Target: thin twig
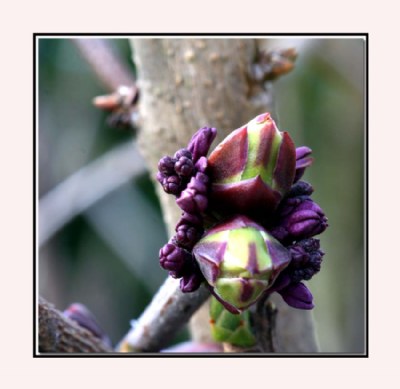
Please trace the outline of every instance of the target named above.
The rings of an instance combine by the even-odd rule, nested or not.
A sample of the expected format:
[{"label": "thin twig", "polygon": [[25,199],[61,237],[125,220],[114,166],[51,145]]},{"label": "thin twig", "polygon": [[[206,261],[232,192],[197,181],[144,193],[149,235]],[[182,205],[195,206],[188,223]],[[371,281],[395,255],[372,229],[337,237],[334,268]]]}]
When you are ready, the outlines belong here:
[{"label": "thin twig", "polygon": [[179,286],[179,281],[169,277],[160,288],[149,305],[137,321],[132,323],[132,328],[120,343],[117,349],[121,352],[153,352],[158,351],[167,345],[173,337],[191,317],[196,310],[203,304],[210,294],[209,290],[203,285],[195,292],[191,293],[181,293]]},{"label": "thin twig", "polygon": [[135,80],[131,72],[113,50],[108,40],[87,38],[85,39],[74,39],[73,41],[83,56],[92,68],[99,79],[109,91],[115,91],[122,85],[130,87],[135,86]]},{"label": "thin twig", "polygon": [[109,353],[113,351],[98,338],[88,331],[63,315],[50,304],[42,298],[39,298],[39,353]]},{"label": "thin twig", "polygon": [[40,199],[39,206],[39,229],[38,242],[40,247],[47,242],[55,233],[74,217],[79,214],[105,196],[130,180],[134,177],[145,172],[145,163],[137,151],[133,142],[129,142],[114,149],[78,171],[61,183]]}]

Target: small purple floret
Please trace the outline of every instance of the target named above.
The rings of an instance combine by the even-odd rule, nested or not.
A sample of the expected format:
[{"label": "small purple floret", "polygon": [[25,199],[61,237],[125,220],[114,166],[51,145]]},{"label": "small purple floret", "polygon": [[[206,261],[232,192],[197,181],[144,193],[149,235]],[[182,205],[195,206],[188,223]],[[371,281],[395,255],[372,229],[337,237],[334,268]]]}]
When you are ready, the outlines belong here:
[{"label": "small purple floret", "polygon": [[162,185],[165,192],[169,194],[179,195],[181,191],[182,181],[178,176],[174,175],[164,178]]},{"label": "small purple floret", "polygon": [[177,160],[168,156],[163,156],[165,157],[161,158],[158,164],[158,169],[163,175],[167,176],[175,174],[174,168],[176,161]]},{"label": "small purple floret", "polygon": [[321,233],[328,227],[327,219],[321,208],[308,196],[300,196],[298,197],[291,197],[284,200],[280,206],[278,212],[278,219],[275,227],[270,229],[272,235],[281,242],[290,243],[291,241],[304,239],[312,237]]},{"label": "small purple floret", "polygon": [[194,162],[197,162],[198,159],[203,156],[206,156],[212,143],[216,136],[217,131],[215,128],[203,127],[196,132],[192,137],[190,141],[188,146],[188,150],[192,153]]},{"label": "small purple floret", "polygon": [[193,247],[199,239],[201,235],[201,231],[197,228],[189,224],[180,224],[176,229],[176,233],[175,238],[178,244],[181,246],[192,249]]},{"label": "small purple floret", "polygon": [[302,177],[304,173],[306,168],[312,165],[313,161],[313,158],[309,156],[311,155],[312,151],[311,149],[305,146],[301,146],[301,147],[296,148],[296,171],[295,175],[294,182],[296,182]]},{"label": "small purple floret", "polygon": [[327,219],[319,206],[309,198],[302,201],[287,218],[285,221],[286,228],[291,236],[296,239],[305,239],[322,233],[328,227]]},{"label": "small purple floret", "polygon": [[191,160],[192,160],[192,154],[188,149],[184,148],[183,148],[179,150],[174,154],[174,158],[177,160],[178,160],[183,157],[187,158]]},{"label": "small purple floret", "polygon": [[174,166],[175,172],[180,176],[185,177],[189,177],[191,176],[193,171],[194,171],[194,166],[192,160],[185,156],[181,156],[176,162]]},{"label": "small purple floret", "polygon": [[162,247],[159,252],[160,265],[165,269],[174,272],[178,272],[178,273],[182,270],[185,265],[186,261],[191,259],[191,254],[185,250],[177,246],[173,243],[169,242]]},{"label": "small purple floret", "polygon": [[300,283],[293,283],[278,292],[282,297],[287,304],[294,308],[308,310],[314,308],[313,300],[313,296],[309,290],[303,283],[299,282]]}]

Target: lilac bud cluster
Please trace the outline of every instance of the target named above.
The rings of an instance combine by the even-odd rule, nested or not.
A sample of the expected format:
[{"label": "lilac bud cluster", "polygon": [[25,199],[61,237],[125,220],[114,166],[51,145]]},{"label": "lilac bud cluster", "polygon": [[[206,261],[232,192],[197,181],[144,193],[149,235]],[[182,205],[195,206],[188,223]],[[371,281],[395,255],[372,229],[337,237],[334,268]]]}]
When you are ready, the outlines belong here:
[{"label": "lilac bud cluster", "polygon": [[[210,189],[212,183],[207,169],[208,165],[207,154],[216,135],[216,128],[203,127],[194,134],[187,147],[177,151],[173,157],[166,156],[159,160],[157,178],[166,193],[175,195],[177,205],[182,209],[182,215],[176,226],[176,233],[159,252],[160,265],[174,278],[180,278],[180,288],[184,293],[195,291],[205,279],[192,253],[193,249],[204,233],[204,220],[208,211]],[[293,184],[272,215],[268,215],[267,221],[263,222],[263,227],[283,245],[291,254],[291,262],[279,275],[266,293],[278,292],[287,304],[298,309],[313,309],[313,295],[301,281],[309,280],[320,270],[324,252],[320,250],[319,240],[312,237],[323,232],[328,226],[326,217],[320,206],[311,199],[313,187],[300,179],[313,161],[310,148],[303,146],[296,149],[296,160]]]},{"label": "lilac bud cluster", "polygon": [[208,205],[209,179],[207,172],[207,160],[206,156],[216,135],[216,129],[205,127],[196,132],[189,143],[188,148],[181,149],[176,152],[173,158],[168,156],[164,157],[159,161],[157,178],[166,193],[175,195],[177,204],[183,212],[176,226],[176,235],[159,251],[160,265],[169,272],[170,276],[181,279],[180,287],[183,292],[191,292],[197,290],[204,278],[191,253],[194,246],[203,234],[203,217]]}]

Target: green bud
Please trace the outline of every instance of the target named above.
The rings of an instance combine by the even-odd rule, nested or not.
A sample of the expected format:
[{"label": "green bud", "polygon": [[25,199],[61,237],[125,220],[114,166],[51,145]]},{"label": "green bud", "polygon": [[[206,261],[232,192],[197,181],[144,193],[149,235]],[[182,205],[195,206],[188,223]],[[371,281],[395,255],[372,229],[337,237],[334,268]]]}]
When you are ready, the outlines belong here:
[{"label": "green bud", "polygon": [[216,298],[232,313],[238,313],[256,302],[271,285],[279,274],[290,263],[290,253],[261,226],[244,216],[238,216],[209,230],[205,236],[194,246],[193,253],[199,267]]},{"label": "green bud", "polygon": [[212,181],[210,202],[210,211],[214,211],[218,214],[239,213],[255,218],[262,214],[273,212],[283,197],[289,190],[294,181],[296,162],[296,153],[294,144],[288,133],[279,131],[269,113],[265,113],[256,117],[244,126],[234,131],[220,143],[210,155],[208,159],[209,165],[209,173]]},{"label": "green bud", "polygon": [[211,298],[210,315],[211,333],[214,340],[220,342],[226,342],[239,347],[251,347],[257,342],[251,329],[250,320],[250,315],[247,310],[240,314],[233,314],[227,311],[222,304],[218,302],[215,298]]}]

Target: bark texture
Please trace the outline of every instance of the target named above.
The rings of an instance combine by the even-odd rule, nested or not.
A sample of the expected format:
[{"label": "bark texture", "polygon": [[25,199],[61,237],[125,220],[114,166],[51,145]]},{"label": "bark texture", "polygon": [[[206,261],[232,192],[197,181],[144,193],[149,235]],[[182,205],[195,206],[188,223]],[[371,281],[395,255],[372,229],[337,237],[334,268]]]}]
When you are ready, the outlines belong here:
[{"label": "bark texture", "polygon": [[98,338],[91,333],[63,315],[50,304],[42,298],[39,299],[39,353],[109,353],[113,351]]},{"label": "bark texture", "polygon": [[[184,147],[197,129],[204,126],[211,126],[219,129],[215,145],[229,133],[259,114],[268,111],[273,113],[272,89],[270,84],[261,84],[254,81],[251,76],[251,69],[257,57],[258,46],[265,42],[253,39],[133,39],[132,43],[135,61],[138,71],[138,85],[140,92],[141,131],[138,136],[138,143],[154,179],[159,159],[164,155],[172,155],[179,148]],[[278,309],[277,320],[277,342],[279,346],[278,352],[317,352],[311,313],[292,309],[288,307],[278,299],[276,303]],[[181,213],[172,196],[168,196],[156,185],[160,198],[166,224],[170,235],[174,233],[174,227]],[[200,312],[196,321],[196,314],[192,320],[192,329],[194,341],[209,341],[209,333],[207,315]]]}]

